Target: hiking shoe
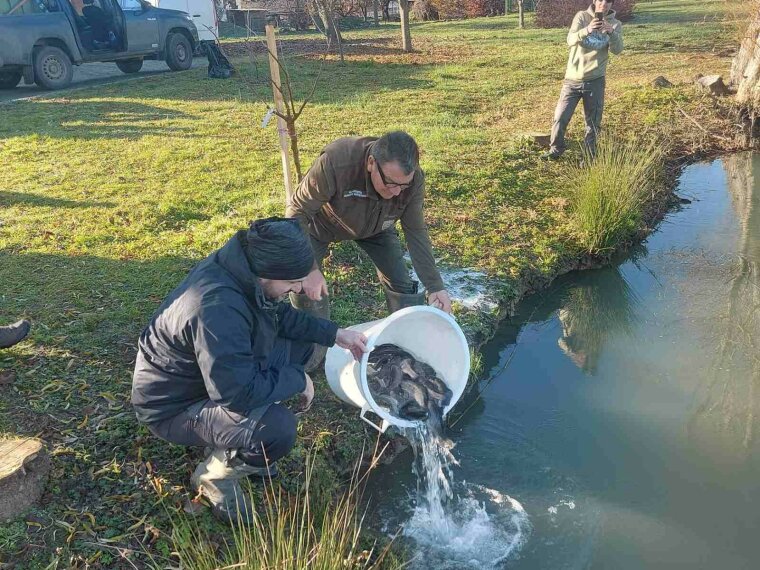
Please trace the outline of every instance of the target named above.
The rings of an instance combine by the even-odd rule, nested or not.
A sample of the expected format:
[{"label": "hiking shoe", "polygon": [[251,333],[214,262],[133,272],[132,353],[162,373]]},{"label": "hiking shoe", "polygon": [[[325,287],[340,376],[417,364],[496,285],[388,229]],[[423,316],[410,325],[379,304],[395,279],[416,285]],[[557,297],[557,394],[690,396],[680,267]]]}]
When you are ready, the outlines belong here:
[{"label": "hiking shoe", "polygon": [[561,156],[560,152],[553,150],[551,150],[541,155],[541,159],[546,160],[550,160],[554,161],[558,160]]},{"label": "hiking shoe", "polygon": [[0,348],[8,348],[20,342],[28,335],[31,326],[29,320],[21,320],[9,326],[0,326]]},{"label": "hiking shoe", "polygon": [[[261,467],[247,466],[248,470],[250,471],[249,476],[254,478],[271,479],[275,479],[279,477],[279,472],[276,464],[272,463],[267,467]],[[208,459],[214,451],[214,448],[210,446],[204,446],[204,459]],[[233,456],[239,457],[239,452],[233,452]]]},{"label": "hiking shoe", "polygon": [[198,465],[191,477],[191,485],[194,490],[208,499],[211,504],[213,514],[221,521],[232,524],[242,523],[247,524],[252,521],[253,509],[251,499],[240,484],[241,480],[249,476],[268,477],[275,477],[278,473],[274,464],[268,468],[254,467],[246,464],[236,456],[236,450],[220,449],[214,449],[210,455]]}]

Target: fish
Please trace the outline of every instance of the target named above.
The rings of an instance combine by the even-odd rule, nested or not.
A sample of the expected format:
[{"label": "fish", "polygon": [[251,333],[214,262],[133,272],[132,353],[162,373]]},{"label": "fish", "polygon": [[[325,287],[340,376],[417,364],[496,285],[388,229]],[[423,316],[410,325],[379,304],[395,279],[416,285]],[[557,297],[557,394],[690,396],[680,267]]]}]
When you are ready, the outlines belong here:
[{"label": "fish", "polygon": [[400,362],[400,367],[403,373],[413,379],[419,378],[419,374],[414,370],[411,362],[411,358],[405,358]]},{"label": "fish", "polygon": [[436,377],[431,377],[421,376],[417,378],[421,384],[426,388],[431,399],[438,401],[441,407],[447,406],[450,402],[453,395],[452,391],[441,380]]},{"label": "fish", "polygon": [[423,376],[435,377],[436,373],[434,369],[430,366],[422,362],[416,360],[412,360],[411,363],[415,371],[418,375]]},{"label": "fish", "polygon": [[404,379],[400,381],[399,388],[401,393],[407,395],[407,401],[414,401],[422,408],[427,407],[429,400],[427,392],[423,386],[413,380]]},{"label": "fish", "polygon": [[429,411],[419,405],[416,401],[412,400],[404,404],[399,410],[398,416],[411,421],[426,421],[429,417]]},{"label": "fish", "polygon": [[443,410],[450,402],[453,394],[443,381],[439,379],[434,369],[430,366],[415,359],[410,353],[390,343],[376,346],[368,356],[367,377],[368,385],[376,403],[397,417],[411,421],[424,421],[433,426],[440,432],[442,425]]},{"label": "fish", "polygon": [[398,416],[400,412],[399,404],[397,400],[394,399],[388,395],[383,394],[373,395],[373,399],[374,397],[376,403],[384,408],[392,414]]},{"label": "fish", "polygon": [[401,385],[404,380],[404,374],[400,367],[395,364],[390,364],[390,375],[388,383],[388,388],[390,391],[394,391],[398,389]]}]

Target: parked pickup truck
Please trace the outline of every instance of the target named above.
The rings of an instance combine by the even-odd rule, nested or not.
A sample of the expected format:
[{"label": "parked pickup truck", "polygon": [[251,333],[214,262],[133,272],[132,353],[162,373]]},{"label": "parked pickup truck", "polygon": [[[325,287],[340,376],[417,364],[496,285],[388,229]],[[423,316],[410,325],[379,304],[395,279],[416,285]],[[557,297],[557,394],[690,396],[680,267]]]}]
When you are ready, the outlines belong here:
[{"label": "parked pickup truck", "polygon": [[0,89],[11,89],[18,85],[22,76],[27,84],[36,83],[44,89],[58,89],[67,86],[72,80],[73,66],[91,62],[113,62],[125,73],[135,73],[140,70],[145,59],[164,59],[172,70],[184,70],[190,68],[194,52],[199,46],[198,31],[190,15],[181,11],[157,8],[143,0],[133,0],[121,6],[117,0],[0,0]]}]

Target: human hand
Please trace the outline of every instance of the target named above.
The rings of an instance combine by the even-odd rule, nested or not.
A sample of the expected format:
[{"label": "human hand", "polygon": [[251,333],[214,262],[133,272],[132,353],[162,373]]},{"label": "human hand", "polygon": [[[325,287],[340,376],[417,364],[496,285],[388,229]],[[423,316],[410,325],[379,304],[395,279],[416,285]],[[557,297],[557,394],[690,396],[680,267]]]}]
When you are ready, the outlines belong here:
[{"label": "human hand", "polygon": [[310,300],[317,301],[321,300],[323,296],[328,296],[328,290],[326,281],[319,269],[315,268],[310,272],[302,282],[302,287],[303,293],[307,295]]},{"label": "human hand", "polygon": [[305,374],[305,378],[306,386],[303,392],[299,394],[294,412],[294,413],[299,414],[307,412],[310,408],[312,404],[314,396],[314,385],[309,374]]},{"label": "human hand", "polygon": [[609,34],[613,33],[615,31],[615,27],[607,22],[603,20],[602,32]]},{"label": "human hand", "polygon": [[437,292],[429,294],[428,297],[428,303],[432,306],[441,310],[451,315],[452,307],[450,298],[446,290],[442,290]]},{"label": "human hand", "polygon": [[350,351],[356,360],[360,360],[363,354],[368,352],[366,336],[361,333],[347,329],[338,329],[336,336],[335,344]]},{"label": "human hand", "polygon": [[594,31],[602,29],[606,23],[604,20],[597,20],[595,17],[592,21],[586,28],[587,33],[591,33]]}]

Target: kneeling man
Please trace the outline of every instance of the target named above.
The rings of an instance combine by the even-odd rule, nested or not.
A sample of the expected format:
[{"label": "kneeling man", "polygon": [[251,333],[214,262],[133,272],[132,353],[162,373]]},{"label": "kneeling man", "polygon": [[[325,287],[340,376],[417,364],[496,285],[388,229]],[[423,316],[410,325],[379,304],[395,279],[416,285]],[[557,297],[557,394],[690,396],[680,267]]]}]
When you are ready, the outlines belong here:
[{"label": "kneeling man", "polygon": [[200,263],[164,301],[140,336],[131,399],[138,418],[156,436],[179,445],[210,447],[211,453],[196,469],[191,480],[194,488],[209,499],[217,516],[227,520],[247,517],[251,507],[239,485],[239,480],[249,475],[273,475],[275,462],[290,451],[296,439],[296,417],[280,402],[301,393],[298,405],[303,411],[310,406],[314,388],[303,367],[313,352],[313,343],[329,346],[336,344],[350,350],[358,359],[366,349],[366,338],[362,334],[337,327],[333,322],[310,315],[279,301],[290,292],[302,293],[302,282],[315,265],[310,242],[295,219],[271,218],[253,222],[248,230],[240,230],[227,244]]}]

